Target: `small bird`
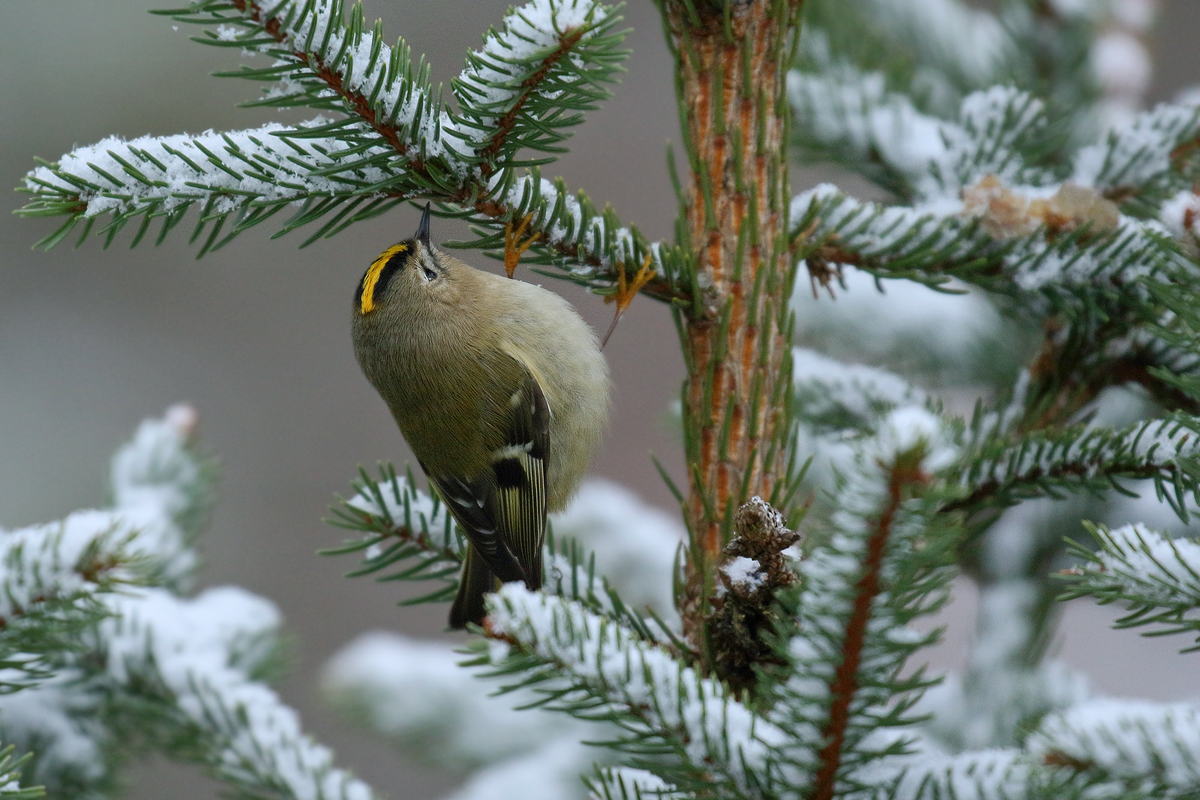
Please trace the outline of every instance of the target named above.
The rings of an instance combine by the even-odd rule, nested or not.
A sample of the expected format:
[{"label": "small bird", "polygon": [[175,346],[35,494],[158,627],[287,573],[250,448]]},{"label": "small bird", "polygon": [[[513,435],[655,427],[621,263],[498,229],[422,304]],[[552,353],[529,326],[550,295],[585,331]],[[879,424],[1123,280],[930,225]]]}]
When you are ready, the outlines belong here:
[{"label": "small bird", "polygon": [[600,443],[609,408],[609,373],[594,333],[563,298],[537,286],[476,270],[430,244],[430,212],[427,204],[415,236],[386,249],[367,269],[355,293],[352,329],[355,355],[366,377],[383,398],[421,466],[469,542],[458,593],[449,617],[452,629],[483,623],[485,592],[495,591],[502,582],[523,581],[532,591],[542,587],[542,554],[547,512],[561,510],[573,494]]}]

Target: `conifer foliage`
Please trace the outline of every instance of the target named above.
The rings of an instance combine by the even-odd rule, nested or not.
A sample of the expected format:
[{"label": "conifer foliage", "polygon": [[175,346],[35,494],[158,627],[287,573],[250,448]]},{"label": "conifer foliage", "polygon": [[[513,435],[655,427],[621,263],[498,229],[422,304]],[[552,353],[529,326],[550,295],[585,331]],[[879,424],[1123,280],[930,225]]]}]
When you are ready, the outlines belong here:
[{"label": "conifer foliage", "polygon": [[[1200,104],[1140,105],[1153,3],[1130,0],[1000,0],[984,9],[964,0],[657,0],[676,73],[683,156],[672,164],[680,210],[674,241],[655,241],[541,172],[564,150],[572,128],[609,96],[623,58],[620,8],[592,0],[533,0],[510,10],[452,81],[453,108],[434,85],[428,66],[340,0],[195,0],[164,15],[198,27],[197,41],[255,57],[227,74],[264,86],[256,105],[311,111],[308,122],[202,135],[108,139],[39,165],[25,177],[26,215],[59,218],[47,248],[70,236],[161,240],[186,227],[201,254],[262,223],[316,240],[415,200],[472,223],[476,248],[529,262],[606,295],[636,288],[674,316],[688,373],[679,409],[687,485],[675,488],[682,524],[644,507],[620,488],[591,484],[553,526],[542,592],[510,584],[492,596],[464,672],[447,669],[447,653],[393,636],[353,645],[329,667],[330,695],[406,747],[448,749],[477,770],[459,797],[732,798],[1194,798],[1200,795],[1200,705],[1097,698],[1045,655],[1058,595],[1125,606],[1119,625],[1200,641],[1200,544],[1136,524],[1106,525],[1113,499],[1152,495],[1187,523],[1200,503]],[[266,685],[279,619],[268,602],[235,590],[188,593],[196,536],[211,498],[211,472],[192,441],[189,409],[146,423],[113,462],[113,507],[3,535],[0,704],[0,797],[110,797],[128,754],[150,746],[203,766],[240,797],[369,799],[371,790],[333,765]],[[453,598],[463,543],[439,500],[387,464],[377,476],[363,472],[332,518],[352,535],[332,553],[361,555],[360,575],[427,582],[419,603]],[[838,359],[821,353],[813,306],[871,291],[857,276],[895,293],[917,286],[932,309],[949,299],[1002,311],[1015,333],[993,346],[991,375],[942,357],[956,342],[925,341],[940,378],[904,363],[847,364],[855,337],[888,338],[890,318],[855,319],[835,333]],[[926,671],[922,652],[939,637],[928,623],[961,573],[980,587],[978,633],[963,676]],[[832,164],[872,186],[868,199],[831,184],[790,191],[788,161]],[[972,414],[943,403],[938,393],[970,380],[981,396]]]}]

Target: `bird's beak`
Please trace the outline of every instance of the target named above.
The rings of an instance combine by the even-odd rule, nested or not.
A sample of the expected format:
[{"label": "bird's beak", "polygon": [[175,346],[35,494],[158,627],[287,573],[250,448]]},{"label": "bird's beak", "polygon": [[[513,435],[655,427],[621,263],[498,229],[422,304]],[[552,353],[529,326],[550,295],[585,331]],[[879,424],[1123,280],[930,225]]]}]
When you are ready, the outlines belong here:
[{"label": "bird's beak", "polygon": [[419,242],[427,248],[431,247],[430,240],[430,204],[426,203],[415,237]]}]

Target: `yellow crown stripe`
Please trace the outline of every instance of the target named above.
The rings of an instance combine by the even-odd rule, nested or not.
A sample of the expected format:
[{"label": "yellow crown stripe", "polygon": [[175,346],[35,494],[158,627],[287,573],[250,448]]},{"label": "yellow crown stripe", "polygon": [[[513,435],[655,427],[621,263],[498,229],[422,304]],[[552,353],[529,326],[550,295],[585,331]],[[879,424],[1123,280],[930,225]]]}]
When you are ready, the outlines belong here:
[{"label": "yellow crown stripe", "polygon": [[374,297],[375,288],[384,269],[392,257],[407,250],[407,244],[401,243],[386,249],[372,264],[364,276],[360,302],[360,310],[363,315],[369,313],[375,309]]}]

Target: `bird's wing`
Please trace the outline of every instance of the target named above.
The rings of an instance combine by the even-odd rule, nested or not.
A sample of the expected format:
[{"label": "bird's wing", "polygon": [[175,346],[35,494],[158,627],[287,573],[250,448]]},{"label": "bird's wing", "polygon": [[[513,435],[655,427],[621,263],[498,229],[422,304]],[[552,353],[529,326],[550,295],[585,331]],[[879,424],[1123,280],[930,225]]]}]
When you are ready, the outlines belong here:
[{"label": "bird's wing", "polygon": [[523,580],[530,589],[540,588],[542,581],[542,550],[546,520],[546,467],[548,458],[550,410],[537,380],[526,370],[520,385],[509,399],[503,426],[503,444],[492,451],[490,465],[471,479],[442,476],[430,476],[455,518],[492,572],[503,582]]},{"label": "bird's wing", "polygon": [[487,507],[487,487],[480,485],[478,481],[468,482],[453,476],[430,476],[430,480],[434,483],[456,522],[493,574],[503,582],[522,581],[526,579],[524,568],[507,544],[496,520]]}]

